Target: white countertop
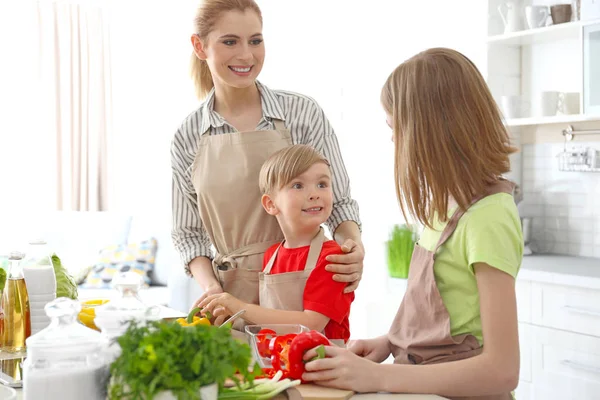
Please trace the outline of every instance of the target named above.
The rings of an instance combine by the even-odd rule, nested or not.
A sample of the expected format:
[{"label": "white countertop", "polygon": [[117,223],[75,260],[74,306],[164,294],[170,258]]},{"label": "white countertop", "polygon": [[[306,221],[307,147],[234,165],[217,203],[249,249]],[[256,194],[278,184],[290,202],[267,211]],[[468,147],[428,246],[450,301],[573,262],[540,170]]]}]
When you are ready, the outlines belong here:
[{"label": "white countertop", "polygon": [[600,258],[591,258],[559,255],[547,254],[537,254],[524,257],[521,268],[518,275],[518,280],[528,280],[554,284],[567,285],[600,290]]},{"label": "white countertop", "polygon": [[[372,393],[370,394],[365,394],[355,395],[351,397],[351,399],[362,400],[444,400],[445,398],[434,395],[407,394],[394,394]],[[22,389],[16,389],[17,395],[17,400],[22,400]]]}]

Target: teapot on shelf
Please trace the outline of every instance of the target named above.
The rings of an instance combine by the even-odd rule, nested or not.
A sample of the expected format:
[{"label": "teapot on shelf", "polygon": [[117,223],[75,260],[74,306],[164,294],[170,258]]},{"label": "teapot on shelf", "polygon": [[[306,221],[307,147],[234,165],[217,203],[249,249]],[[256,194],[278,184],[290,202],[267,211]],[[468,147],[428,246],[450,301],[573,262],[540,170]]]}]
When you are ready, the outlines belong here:
[{"label": "teapot on shelf", "polygon": [[504,24],[504,33],[507,33],[519,31],[523,29],[522,23],[522,19],[520,13],[519,6],[516,2],[508,1],[510,2],[503,3],[498,6],[498,10]]}]

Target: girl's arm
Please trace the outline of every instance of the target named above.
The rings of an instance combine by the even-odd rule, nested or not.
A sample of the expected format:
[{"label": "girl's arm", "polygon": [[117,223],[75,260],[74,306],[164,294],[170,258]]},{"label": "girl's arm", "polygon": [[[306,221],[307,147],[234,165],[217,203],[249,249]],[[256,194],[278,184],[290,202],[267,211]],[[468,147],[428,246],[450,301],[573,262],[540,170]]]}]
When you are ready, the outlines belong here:
[{"label": "girl's arm", "polygon": [[[517,386],[519,374],[519,351],[516,302],[513,277],[484,263],[476,263],[475,269],[480,298],[480,310],[485,344],[481,355],[463,360],[438,364],[426,365],[377,364],[361,358],[346,350],[327,347],[327,354],[330,358],[318,360],[307,363],[303,380],[316,380],[323,385],[367,392],[380,391],[402,393],[429,393],[444,396],[476,396],[509,392]],[[305,361],[316,355],[312,349],[305,356]]]},{"label": "girl's arm", "polygon": [[221,293],[208,296],[201,301],[198,305],[204,312],[208,311],[217,317],[221,315],[231,315],[243,309],[246,311],[242,318],[248,322],[254,324],[301,324],[311,329],[322,331],[330,320],[327,316],[310,310],[302,311],[287,311],[267,308],[252,304],[245,303],[238,299],[228,293]]}]

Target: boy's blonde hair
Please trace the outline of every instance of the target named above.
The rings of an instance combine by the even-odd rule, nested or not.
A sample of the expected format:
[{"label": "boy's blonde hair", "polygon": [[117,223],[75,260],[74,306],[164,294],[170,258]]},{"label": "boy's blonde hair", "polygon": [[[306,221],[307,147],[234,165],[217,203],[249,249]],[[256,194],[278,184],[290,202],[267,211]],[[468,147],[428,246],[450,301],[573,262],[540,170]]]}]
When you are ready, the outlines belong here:
[{"label": "boy's blonde hair", "polygon": [[294,179],[308,170],[313,165],[320,162],[330,166],[329,162],[316,150],[310,146],[301,144],[297,144],[282,149],[272,154],[265,162],[260,170],[259,181],[259,186],[262,194],[269,194],[276,190],[280,189]]},{"label": "boy's blonde hair", "polygon": [[396,192],[404,217],[410,214],[423,224],[431,228],[434,216],[443,222],[447,221],[449,195],[453,198],[464,211],[474,197],[485,192],[486,186],[497,181],[501,175],[510,170],[509,155],[517,150],[510,143],[510,139],[497,105],[490,92],[484,79],[474,64],[465,56],[454,50],[443,48],[432,48],[416,55],[397,67],[388,78],[381,92],[381,102],[392,122],[395,148],[395,172]]}]

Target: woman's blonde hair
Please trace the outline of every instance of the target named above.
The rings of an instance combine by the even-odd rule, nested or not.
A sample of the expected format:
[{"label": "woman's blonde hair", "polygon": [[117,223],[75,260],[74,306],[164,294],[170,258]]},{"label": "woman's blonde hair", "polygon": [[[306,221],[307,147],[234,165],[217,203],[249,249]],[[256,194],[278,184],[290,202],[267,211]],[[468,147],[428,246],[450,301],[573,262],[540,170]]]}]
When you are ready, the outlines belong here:
[{"label": "woman's blonde hair", "polygon": [[305,172],[313,165],[320,162],[330,166],[329,162],[316,150],[310,146],[301,144],[297,144],[282,149],[272,154],[265,162],[260,170],[259,179],[259,186],[262,194],[270,194],[280,189]]},{"label": "woman's blonde hair", "polygon": [[449,195],[453,198],[461,209],[466,210],[475,196],[484,194],[487,186],[495,182],[510,169],[509,155],[517,150],[511,146],[509,136],[496,103],[476,66],[465,56],[454,50],[443,48],[432,48],[414,56],[397,67],[388,78],[381,92],[381,102],[392,123],[395,147],[395,172],[396,192],[404,218],[409,214],[431,229],[434,217],[445,223],[448,219]]},{"label": "woman's blonde hair", "polygon": [[[197,11],[194,21],[195,34],[205,43],[209,34],[214,28],[214,26],[223,13],[234,10],[244,12],[248,8],[257,14],[262,26],[262,14],[260,9],[254,0],[203,0]],[[196,93],[199,99],[205,98],[214,85],[210,70],[206,61],[198,58],[194,51],[192,52],[191,61],[191,75],[195,85]]]}]

